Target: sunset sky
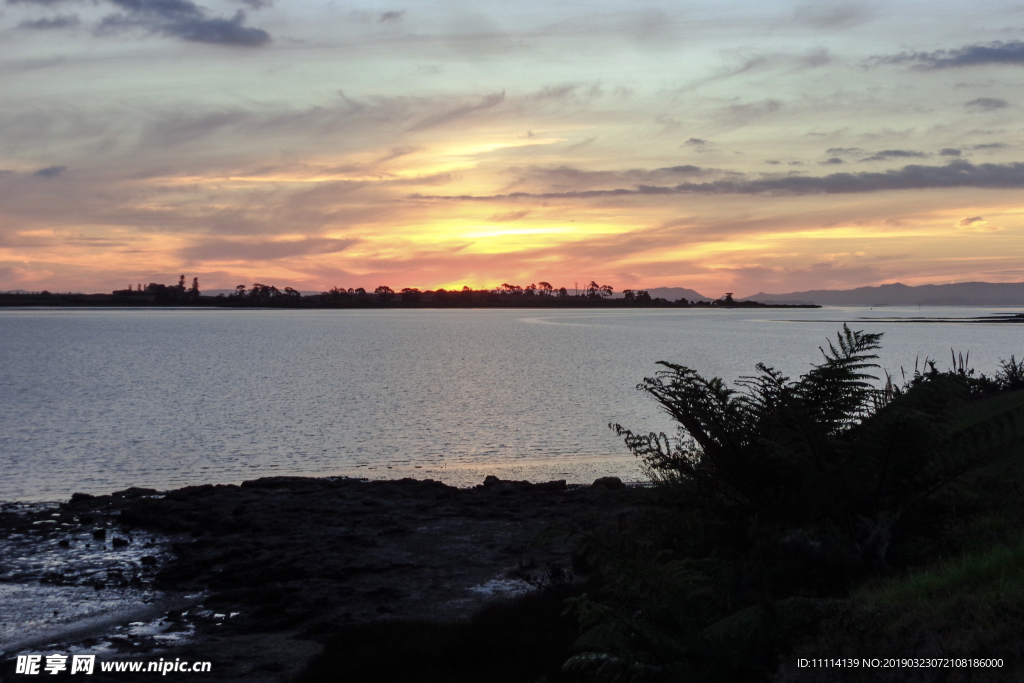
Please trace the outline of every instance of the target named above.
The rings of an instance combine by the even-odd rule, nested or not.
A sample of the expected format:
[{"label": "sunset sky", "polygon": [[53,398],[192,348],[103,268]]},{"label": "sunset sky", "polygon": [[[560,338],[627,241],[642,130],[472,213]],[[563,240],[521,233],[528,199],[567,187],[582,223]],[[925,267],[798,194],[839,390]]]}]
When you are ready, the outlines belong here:
[{"label": "sunset sky", "polygon": [[204,290],[260,282],[306,290],[346,287],[479,287],[547,281],[558,287],[595,280],[616,289],[684,285],[711,296],[875,285],[1024,280],[1024,4],[1013,2],[731,2],[481,1],[327,2],[311,0],[6,0],[0,7],[0,290],[103,291],[197,275]]}]

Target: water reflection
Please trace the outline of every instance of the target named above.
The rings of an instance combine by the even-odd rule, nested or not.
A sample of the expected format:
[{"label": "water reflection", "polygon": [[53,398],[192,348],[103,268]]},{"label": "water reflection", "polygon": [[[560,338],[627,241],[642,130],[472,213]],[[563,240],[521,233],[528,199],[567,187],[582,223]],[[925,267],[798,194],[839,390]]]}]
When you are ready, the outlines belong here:
[{"label": "water reflection", "polygon": [[[1000,357],[1021,356],[1019,327],[946,323],[915,325],[859,319],[900,315],[900,309],[833,308],[816,310],[400,310],[392,311],[184,310],[0,310],[0,464],[0,500],[64,500],[73,491],[101,493],[134,485],[161,488],[208,482],[224,483],[277,474],[345,474],[370,477],[421,476],[467,485],[491,473],[510,478],[586,480],[607,474],[636,478],[636,464],[605,425],[616,422],[641,430],[663,430],[671,424],[633,387],[664,358],[731,379],[749,373],[761,359],[787,373],[800,374],[819,357],[817,347],[847,319],[854,328],[885,332],[882,363],[893,372],[928,354],[945,362],[950,347],[967,352],[978,370],[992,370]],[[927,316],[976,315],[980,309],[929,309]]]}]

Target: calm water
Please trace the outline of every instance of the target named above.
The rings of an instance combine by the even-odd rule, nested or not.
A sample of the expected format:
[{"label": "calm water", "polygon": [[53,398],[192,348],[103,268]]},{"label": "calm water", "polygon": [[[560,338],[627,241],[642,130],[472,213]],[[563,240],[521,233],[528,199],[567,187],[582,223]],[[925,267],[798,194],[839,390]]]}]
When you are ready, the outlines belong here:
[{"label": "calm water", "polygon": [[885,332],[882,365],[897,374],[928,354],[947,366],[950,347],[969,353],[973,367],[992,372],[1000,358],[1024,356],[1024,327],[1014,325],[908,324],[863,320],[883,316],[967,316],[987,313],[987,309],[897,309],[831,308],[814,310],[709,311],[689,310],[573,310],[369,311],[0,309],[0,500],[61,500],[75,491],[103,493],[133,485],[165,488],[206,482],[229,483],[276,474],[432,477],[460,485],[476,484],[487,474],[536,480],[559,478],[582,482],[607,473],[633,479],[641,476],[635,462],[606,425],[617,421],[636,430],[669,430],[671,424],[635,386],[663,358],[732,380],[762,361],[795,376],[821,358],[817,348],[847,320],[856,329]]}]

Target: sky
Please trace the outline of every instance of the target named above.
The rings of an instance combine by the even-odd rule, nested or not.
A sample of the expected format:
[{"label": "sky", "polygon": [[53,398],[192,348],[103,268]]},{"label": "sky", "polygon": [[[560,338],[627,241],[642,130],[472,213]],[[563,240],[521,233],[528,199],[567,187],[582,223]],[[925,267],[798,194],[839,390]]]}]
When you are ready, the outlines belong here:
[{"label": "sky", "polygon": [[594,280],[618,290],[681,285],[712,296],[878,285],[1024,281],[1024,4],[1017,2],[764,2],[453,1],[333,2],[303,0],[0,0],[0,290],[104,292],[134,284],[198,277],[203,290],[260,282],[307,291],[354,287],[480,288],[545,281],[557,287]]}]

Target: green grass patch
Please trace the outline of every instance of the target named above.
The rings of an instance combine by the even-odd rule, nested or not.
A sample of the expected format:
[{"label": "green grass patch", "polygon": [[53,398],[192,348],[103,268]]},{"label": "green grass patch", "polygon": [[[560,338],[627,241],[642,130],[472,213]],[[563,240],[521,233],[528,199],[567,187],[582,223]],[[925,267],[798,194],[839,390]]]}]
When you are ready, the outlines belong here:
[{"label": "green grass patch", "polygon": [[941,614],[958,608],[967,600],[982,608],[1006,602],[1024,603],[1024,537],[1012,543],[983,552],[966,554],[905,576],[867,585],[854,592],[853,601],[868,609],[893,609],[921,614]]}]

